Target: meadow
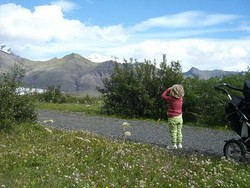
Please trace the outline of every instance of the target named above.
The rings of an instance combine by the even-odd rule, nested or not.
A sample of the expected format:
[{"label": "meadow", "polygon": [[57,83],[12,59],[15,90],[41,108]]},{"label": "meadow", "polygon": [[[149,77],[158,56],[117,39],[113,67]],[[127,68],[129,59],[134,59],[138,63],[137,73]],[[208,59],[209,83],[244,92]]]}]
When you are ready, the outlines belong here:
[{"label": "meadow", "polygon": [[[250,183],[250,166],[247,164],[241,164],[226,160],[222,157],[205,155],[193,153],[172,152],[160,147],[147,144],[129,142],[126,138],[129,134],[124,134],[123,140],[113,141],[100,137],[88,132],[80,131],[67,131],[54,129],[48,126],[42,126],[36,123],[20,123],[8,131],[1,131],[0,140],[0,187],[67,187],[77,187],[86,188],[99,187],[103,188],[120,187],[220,187],[248,187]],[[47,108],[57,110],[80,112],[84,112],[91,115],[98,115],[100,105],[53,104],[43,103],[38,103],[36,108]],[[127,127],[124,127],[124,133],[125,133]]]}]

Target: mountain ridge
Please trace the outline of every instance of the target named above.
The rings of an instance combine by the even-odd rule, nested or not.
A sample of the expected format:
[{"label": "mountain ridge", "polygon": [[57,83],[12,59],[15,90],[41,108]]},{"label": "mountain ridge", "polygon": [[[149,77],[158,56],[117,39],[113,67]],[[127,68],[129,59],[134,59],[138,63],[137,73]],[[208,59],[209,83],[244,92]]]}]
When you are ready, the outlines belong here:
[{"label": "mountain ridge", "polygon": [[[98,95],[99,93],[96,88],[98,86],[102,86],[102,80],[106,77],[110,76],[114,67],[116,63],[115,61],[107,61],[100,63],[96,63],[89,60],[85,58],[78,54],[74,53],[68,54],[61,58],[53,58],[49,60],[45,61],[34,61],[24,58],[23,58],[11,53],[5,53],[0,50],[0,72],[8,71],[16,64],[21,65],[26,71],[24,79],[24,86],[30,88],[37,88],[46,89],[50,84],[55,86],[60,85],[62,91],[72,93],[81,93],[93,95]],[[217,70],[209,71],[207,70],[203,71],[193,67],[189,71],[182,73],[186,77],[194,77],[196,76],[200,78],[207,79],[211,77],[219,77],[230,74],[238,74],[239,72]]]},{"label": "mountain ridge", "polygon": [[232,75],[239,74],[242,72],[230,71],[225,71],[217,69],[211,70],[201,70],[194,67],[190,67],[192,68],[186,72],[183,73],[185,77],[192,77],[196,76],[203,79],[208,79],[212,77],[222,77],[228,75]]}]

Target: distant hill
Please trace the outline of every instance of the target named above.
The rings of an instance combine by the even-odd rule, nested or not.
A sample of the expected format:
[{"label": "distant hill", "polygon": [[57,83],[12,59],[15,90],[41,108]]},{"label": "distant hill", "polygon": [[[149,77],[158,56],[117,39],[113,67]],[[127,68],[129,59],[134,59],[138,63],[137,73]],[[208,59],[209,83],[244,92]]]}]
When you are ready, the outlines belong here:
[{"label": "distant hill", "polygon": [[67,55],[60,59],[56,58],[51,59],[47,61],[33,61],[23,58],[17,56],[12,54],[5,53],[0,50],[0,72],[8,71],[16,64],[21,65],[26,71],[24,82],[24,87],[46,89],[50,84],[55,86],[60,85],[62,91],[72,93],[76,92],[80,92],[85,94],[96,95],[100,93],[96,90],[96,86],[101,86],[102,84],[101,80],[105,77],[110,75],[115,65],[115,61],[109,61],[101,63],[95,63],[79,55],[74,53]]},{"label": "distant hill", "polygon": [[70,92],[75,91],[85,90],[87,89],[81,79],[88,71],[94,68],[94,67],[98,65],[84,58],[77,54],[70,54],[60,59],[54,58],[50,60],[46,61],[26,61],[23,63],[27,72],[26,71],[25,83],[31,87],[43,88],[45,89],[49,85],[61,85],[61,90]]},{"label": "distant hill", "polygon": [[207,79],[211,78],[212,77],[222,77],[228,75],[242,74],[241,73],[241,72],[228,71],[218,70],[200,70],[194,67],[193,66],[190,70],[184,73],[183,73],[185,77],[193,77],[197,76],[198,78]]},{"label": "distant hill", "polygon": [[[34,88],[47,89],[50,84],[55,86],[60,85],[62,91],[72,93],[80,93],[84,94],[97,95],[99,94],[95,87],[102,86],[102,82],[103,78],[110,76],[116,63],[113,61],[108,61],[100,63],[96,63],[89,60],[79,55],[74,53],[67,55],[60,59],[56,58],[51,59],[47,61],[32,61],[18,56],[12,53],[7,53],[1,50],[0,51],[0,72],[8,71],[16,64],[20,65],[26,70],[26,74],[24,80],[24,86],[30,88]],[[186,77],[191,77],[195,76],[206,79],[213,77],[221,77],[225,75],[232,74],[239,74],[239,72],[223,71],[222,70],[204,71],[193,67],[188,71],[182,74]]]},{"label": "distant hill", "polygon": [[24,59],[20,57],[13,54],[4,52],[5,51],[0,50],[0,72],[4,72],[10,70],[16,63],[21,64],[24,60]]}]

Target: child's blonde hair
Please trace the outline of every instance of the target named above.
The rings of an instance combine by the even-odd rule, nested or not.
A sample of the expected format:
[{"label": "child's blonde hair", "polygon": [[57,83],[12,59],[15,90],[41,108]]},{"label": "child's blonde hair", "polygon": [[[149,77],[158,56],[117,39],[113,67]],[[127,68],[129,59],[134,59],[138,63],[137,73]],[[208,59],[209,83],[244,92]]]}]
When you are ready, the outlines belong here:
[{"label": "child's blonde hair", "polygon": [[180,84],[176,84],[171,87],[171,91],[170,91],[169,95],[175,97],[175,98],[179,98],[184,96],[184,89],[182,85]]}]

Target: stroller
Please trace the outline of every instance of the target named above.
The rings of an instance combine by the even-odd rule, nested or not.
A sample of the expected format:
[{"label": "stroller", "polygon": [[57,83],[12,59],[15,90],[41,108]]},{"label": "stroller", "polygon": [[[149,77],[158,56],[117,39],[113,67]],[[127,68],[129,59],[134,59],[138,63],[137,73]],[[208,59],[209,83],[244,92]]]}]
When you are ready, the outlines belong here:
[{"label": "stroller", "polygon": [[[214,86],[214,88],[221,91],[227,95],[229,99],[230,100],[225,109],[226,114],[229,121],[232,129],[236,132],[239,137],[228,140],[225,141],[225,144],[223,150],[224,156],[228,159],[234,160],[235,161],[242,162],[247,160],[246,155],[246,154],[250,154],[250,80],[246,81],[245,81],[243,89],[239,89],[233,86],[226,83],[219,84]],[[233,96],[228,92],[228,88],[242,93],[244,95],[242,96]]]}]

